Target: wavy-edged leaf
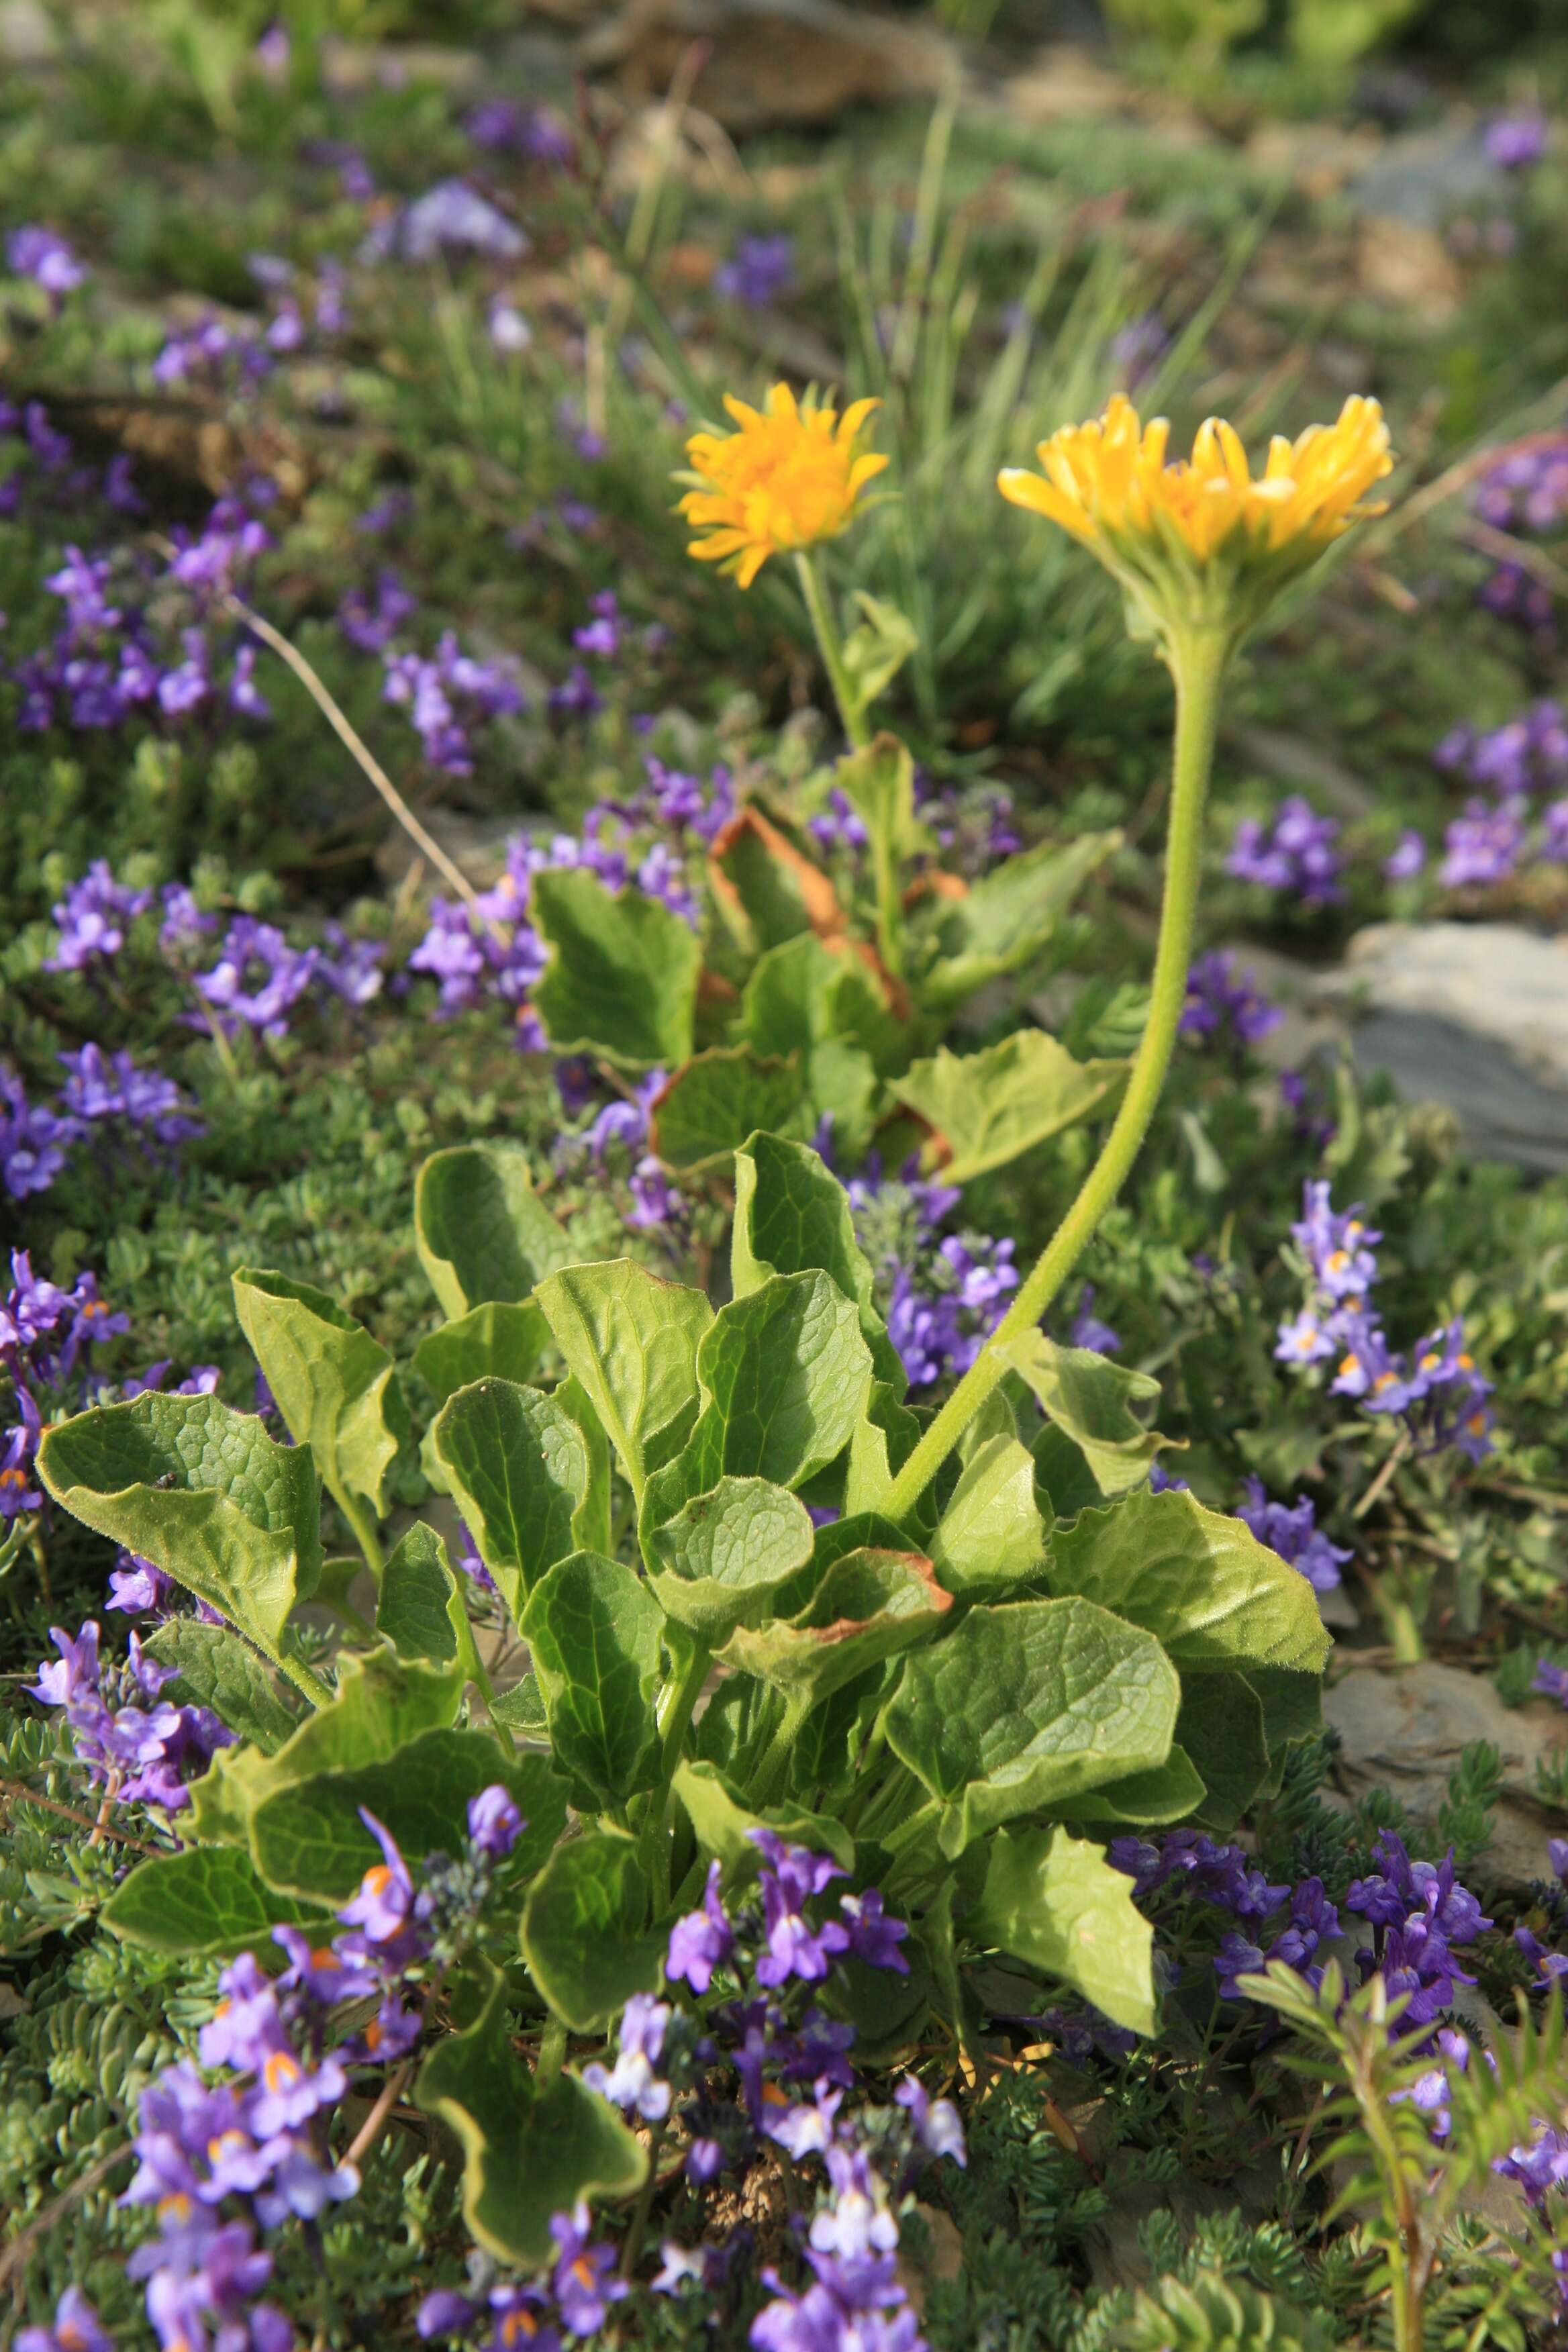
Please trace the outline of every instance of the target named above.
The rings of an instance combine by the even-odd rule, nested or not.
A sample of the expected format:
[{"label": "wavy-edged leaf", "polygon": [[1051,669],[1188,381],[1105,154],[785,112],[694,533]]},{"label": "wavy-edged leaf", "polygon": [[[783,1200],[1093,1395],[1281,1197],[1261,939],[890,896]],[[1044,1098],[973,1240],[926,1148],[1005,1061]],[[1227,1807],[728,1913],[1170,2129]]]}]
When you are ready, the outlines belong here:
[{"label": "wavy-edged leaf", "polygon": [[754,805],[743,808],[715,835],[710,852],[709,870],[715,902],[747,954],[755,955],[807,931],[831,941],[847,931],[846,917],[829,877]]},{"label": "wavy-edged leaf", "polygon": [[648,1888],[631,1837],[605,1827],[560,1845],[531,1886],[521,1921],[521,1947],[536,1985],[553,2011],[574,2031],[587,2032],[606,2025],[633,1994],[658,1987],[668,1931],[648,1928]]},{"label": "wavy-edged leaf", "polygon": [[947,1639],[910,1657],[883,1717],[889,1744],[942,1806],[938,1835],[942,1853],[956,1856],[974,1836],[1023,1814],[1051,1810],[1085,1791],[1165,1763],[1174,1736],[1181,1690],[1175,1669],[1152,1636],[1087,1601],[1074,1599],[973,1607]]},{"label": "wavy-edged leaf", "polygon": [[581,2199],[626,2197],[638,2188],[646,2176],[647,2157],[614,2109],[565,2071],[542,2095],[514,2050],[507,2019],[504,1978],[482,1962],[486,1987],[482,2008],[467,2030],[442,2037],[424,2063],[413,2095],[423,2112],[437,2116],[456,2133],[464,2151],[463,2210],[469,2233],[495,2259],[533,2269],[547,2262],[553,2251],[549,2221]]},{"label": "wavy-edged leaf", "polygon": [[310,1447],[326,1487],[341,1504],[361,1497],[380,1518],[387,1511],[387,1479],[410,1427],[391,1354],[327,1294],[274,1270],[241,1267],[231,1277],[237,1315],[295,1444]]},{"label": "wavy-edged leaf", "polygon": [[450,1566],[444,1539],[436,1529],[421,1520],[410,1528],[387,1559],[377,1597],[376,1629],[403,1659],[445,1666],[460,1664],[468,1679],[479,1680],[477,1655],[459,1579]]},{"label": "wavy-edged leaf", "polygon": [[547,968],[533,990],[532,1003],[555,1051],[592,1052],[630,1067],[676,1066],[690,1057],[701,953],[695,931],[659,900],[630,887],[613,893],[586,868],[542,870],[532,878],[529,917],[551,952]]},{"label": "wavy-edged leaf", "polygon": [[1084,882],[1119,845],[1122,836],[1115,831],[1081,835],[1063,847],[1046,843],[1005,860],[960,897],[937,899],[926,929],[926,950],[930,961],[919,991],[922,1003],[936,1012],[949,1010],[992,980],[1020,969],[1041,954],[1050,943],[1064,913]]},{"label": "wavy-edged leaf", "polygon": [[93,1408],[46,1432],[37,1461],[44,1484],[63,1507],[93,1529],[158,1566],[276,1656],[291,1611],[314,1591],[322,1565],[315,1465],[307,1449],[274,1443],[257,1416],[238,1413],[213,1395],[180,1396],[150,1391],[128,1402]]},{"label": "wavy-edged leaf", "polygon": [[1032,1390],[1050,1424],[1080,1451],[1102,1496],[1115,1496],[1143,1482],[1156,1453],[1169,1442],[1137,1420],[1131,1405],[1149,1402],[1160,1395],[1159,1382],[1150,1375],[1116,1364],[1091,1350],[1062,1346],[1037,1329],[1019,1334],[1006,1351],[1008,1362]]},{"label": "wavy-edged leaf", "polygon": [[1144,1827],[1170,1825],[1198,1814],[1205,1802],[1205,1784],[1186,1751],[1176,1743],[1162,1766],[1129,1775],[1063,1802],[1058,1810],[1074,1824]]},{"label": "wavy-edged leaf", "polygon": [[759,1288],[769,1276],[820,1270],[856,1305],[877,1378],[901,1396],[906,1383],[903,1369],[875,1302],[873,1269],[856,1238],[851,1206],[845,1188],[810,1145],[759,1131],[751,1135],[735,1157],[735,1214],[731,1240],[731,1287],[737,1299]]},{"label": "wavy-edged leaf", "polygon": [[991,1844],[984,1889],[977,1911],[963,1924],[975,1941],[1001,1948],[1073,1988],[1117,2024],[1142,2035],[1153,2032],[1155,2021],[1152,1925],[1134,1906],[1132,1879],[1111,1867],[1100,1846],[1072,1838],[1064,1828],[1002,1832]]},{"label": "wavy-edged leaf", "polygon": [[963,1464],[957,1483],[931,1538],[931,1559],[943,1585],[955,1595],[1001,1597],[1001,1589],[1021,1583],[1038,1567],[1044,1546],[1044,1529],[1036,1499],[1034,1458],[1016,1438],[1000,1434],[986,1439]]},{"label": "wavy-edged leaf", "polygon": [[892,1081],[892,1092],[930,1127],[932,1139],[931,1158],[945,1182],[959,1184],[1009,1162],[1072,1125],[1111,1110],[1119,1099],[1130,1065],[1121,1060],[1079,1061],[1054,1039],[1038,1029],[1023,1029],[973,1054],[957,1055],[942,1046],[933,1058],[915,1063],[903,1076]]},{"label": "wavy-edged leaf", "polygon": [[696,1356],[703,1406],[685,1450],[649,1484],[644,1527],[657,1527],[725,1475],[755,1475],[795,1489],[838,1457],[850,1438],[871,1385],[871,1360],[854,1305],[825,1274],[778,1276],[719,1310]]},{"label": "wavy-edged leaf", "polygon": [[550,1331],[540,1308],[531,1300],[518,1302],[489,1300],[426,1334],[413,1352],[413,1368],[433,1391],[438,1407],[458,1390],[484,1378],[499,1378],[520,1383],[530,1383],[550,1342]]},{"label": "wavy-edged leaf", "polygon": [[1269,1779],[1271,1761],[1262,1704],[1247,1678],[1238,1671],[1196,1672],[1189,1668],[1182,1672],[1183,1697],[1176,1735],[1205,1782],[1205,1800],[1194,1811],[1209,1827],[1225,1832],[1234,1828],[1263,1790]]},{"label": "wavy-edged leaf", "polygon": [[652,1787],[658,1774],[659,1739],[654,1712],[664,1619],[645,1583],[627,1566],[596,1554],[580,1551],[553,1566],[533,1589],[521,1622],[544,1703],[554,1758],[574,1788],[574,1802],[585,1812],[620,1805],[639,1790]]},{"label": "wavy-edged leaf", "polygon": [[446,1316],[460,1319],[485,1304],[518,1305],[527,1300],[536,1283],[547,1273],[574,1260],[572,1243],[534,1192],[529,1159],[521,1147],[493,1141],[456,1146],[430,1156],[418,1170],[415,1193],[415,1232],[419,1260]]},{"label": "wavy-edged leaf", "polygon": [[159,1664],[177,1669],[177,1680],[166,1686],[163,1696],[171,1705],[208,1706],[229,1729],[267,1754],[274,1753],[298,1728],[300,1718],[281,1695],[266,1662],[228,1627],[210,1625],[193,1617],[175,1616],[155,1630],[143,1646]]},{"label": "wavy-edged leaf", "polygon": [[750,1834],[757,1828],[771,1829],[785,1841],[830,1856],[847,1871],[854,1869],[854,1838],[840,1822],[788,1803],[753,1809],[747,1805],[726,1775],[713,1762],[682,1760],[677,1767],[673,1785],[702,1852],[719,1858],[727,1877],[740,1882],[755,1875],[764,1858]]},{"label": "wavy-edged leaf", "polygon": [[622,1259],[564,1268],[540,1285],[539,1301],[560,1350],[616,1451],[639,1507],[647,1477],[676,1453],[687,1439],[699,1411],[698,1346],[713,1323],[713,1311],[702,1291],[664,1281],[630,1259]]},{"label": "wavy-edged leaf", "polygon": [[724,1477],[710,1493],[695,1497],[650,1536],[649,1581],[667,1614],[715,1648],[740,1624],[758,1625],[773,1613],[775,1601],[811,1560],[816,1532],[806,1507],[788,1490],[759,1478]]},{"label": "wavy-edged leaf", "polygon": [[500,1379],[485,1379],[459,1391],[447,1401],[433,1426],[431,1445],[479,1552],[515,1621],[544,1571],[576,1548],[574,1521],[587,1495],[590,1475],[587,1446],[577,1424],[551,1396]]},{"label": "wavy-edged leaf", "polygon": [[804,1090],[798,1061],[761,1057],[748,1045],[715,1047],[698,1055],[673,1073],[649,1110],[651,1149],[668,1169],[684,1173],[706,1171],[725,1165],[746,1138],[759,1128],[782,1129],[801,1126],[805,1118]]},{"label": "wavy-edged leaf", "polygon": [[523,1876],[542,1865],[566,1825],[566,1789],[544,1755],[508,1755],[486,1731],[446,1727],[428,1730],[384,1758],[350,1769],[317,1773],[260,1798],[252,1810],[249,1825],[250,1853],[259,1874],[273,1889],[336,1905],[348,1900],[382,1852],[361,1818],[363,1808],[382,1822],[415,1866],[433,1853],[460,1855],[467,1837],[467,1804],[488,1786],[502,1784],[516,1801],[527,1825],[510,1856],[510,1870]]},{"label": "wavy-edged leaf", "polygon": [[269,1943],[275,1925],[331,1926],[329,1913],[316,1904],[279,1895],[264,1884],[246,1852],[235,1846],[197,1845],[141,1863],[110,1894],[99,1916],[124,1939],[168,1955],[195,1957],[227,1953]]},{"label": "wavy-edged leaf", "polygon": [[1321,1673],[1331,1645],[1314,1592],[1303,1576],[1257,1538],[1241,1519],[1207,1510],[1191,1493],[1171,1489],[1155,1495],[1144,1487],[1105,1508],[1086,1511],[1070,1526],[1052,1530],[1046,1560],[1046,1579],[1053,1594],[1080,1593],[1152,1632],[1181,1669],[1272,1666],[1309,1676]]},{"label": "wavy-edged leaf", "polygon": [[930,1560],[918,1553],[862,1548],[832,1561],[807,1603],[791,1618],[768,1621],[752,1629],[739,1624],[718,1655],[731,1669],[749,1673],[786,1693],[797,1705],[816,1704],[876,1664],[932,1633],[952,1607],[952,1596],[938,1583]]}]

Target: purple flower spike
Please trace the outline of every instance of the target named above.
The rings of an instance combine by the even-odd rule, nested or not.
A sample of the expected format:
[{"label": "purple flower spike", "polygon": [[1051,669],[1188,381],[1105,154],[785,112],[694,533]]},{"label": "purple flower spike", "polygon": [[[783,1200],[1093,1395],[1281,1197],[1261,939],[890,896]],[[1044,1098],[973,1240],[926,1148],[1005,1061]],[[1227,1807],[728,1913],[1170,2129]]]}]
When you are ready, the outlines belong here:
[{"label": "purple flower spike", "polygon": [[805,1982],[818,1982],[826,1977],[835,1957],[850,1948],[850,1931],[835,1920],[814,1928],[805,1916],[804,1905],[846,1872],[833,1860],[785,1843],[770,1829],[754,1829],[747,1833],[767,1858],[760,1875],[767,1949],[754,1969],[758,1983],[773,1989],[796,1978]]}]

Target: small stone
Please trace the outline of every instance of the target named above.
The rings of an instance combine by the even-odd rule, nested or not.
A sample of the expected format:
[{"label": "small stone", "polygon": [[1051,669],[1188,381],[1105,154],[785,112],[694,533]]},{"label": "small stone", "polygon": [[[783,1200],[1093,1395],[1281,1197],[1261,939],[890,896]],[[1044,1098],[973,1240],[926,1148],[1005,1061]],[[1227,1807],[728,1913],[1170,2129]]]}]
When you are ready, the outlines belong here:
[{"label": "small stone", "polygon": [[1518,1895],[1547,1873],[1546,1843],[1558,1825],[1555,1810],[1537,1793],[1536,1765],[1557,1759],[1568,1746],[1568,1717],[1548,1702],[1533,1701],[1519,1709],[1506,1707],[1488,1677],[1431,1660],[1397,1671],[1356,1668],[1324,1692],[1324,1717],[1342,1742],[1333,1762],[1333,1786],[1348,1803],[1380,1790],[1396,1798],[1428,1843],[1436,1836],[1437,1815],[1447,1796],[1447,1781],[1466,1746],[1483,1739],[1498,1749],[1501,1759],[1502,1787],[1494,1815],[1494,1837],[1469,1874],[1479,1885]]}]

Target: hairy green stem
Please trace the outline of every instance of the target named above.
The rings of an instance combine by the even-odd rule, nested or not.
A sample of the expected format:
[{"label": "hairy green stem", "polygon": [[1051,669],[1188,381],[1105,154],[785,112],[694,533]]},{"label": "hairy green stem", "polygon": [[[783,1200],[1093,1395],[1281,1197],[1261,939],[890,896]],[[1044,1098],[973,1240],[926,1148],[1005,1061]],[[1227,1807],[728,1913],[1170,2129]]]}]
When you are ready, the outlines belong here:
[{"label": "hairy green stem", "polygon": [[795,566],[806,608],[848,741],[855,751],[866,749],[870,740],[869,726],[862,700],[856,692],[844,659],[842,643],[816,552],[805,550],[796,555]]},{"label": "hairy green stem", "polygon": [[552,2012],[545,2021],[535,2073],[535,2093],[542,2093],[551,2087],[562,2074],[567,2050],[567,2030],[563,2021]]},{"label": "hairy green stem", "polygon": [[1176,686],[1176,722],[1164,892],[1148,1020],[1119,1110],[1100,1154],[1066,1216],[1022,1286],[1011,1307],[899,1471],[881,1507],[896,1521],[904,1521],[961,1436],[1008,1369],[1010,1345],[1037,1326],[1119,1194],[1144,1140],[1163,1086],[1185,1001],[1201,865],[1205,805],[1219,715],[1220,689],[1233,644],[1227,629],[1193,627],[1173,641],[1167,656]]},{"label": "hairy green stem", "polygon": [[277,1668],[318,1708],[331,1703],[334,1695],[331,1687],[309,1667],[300,1661],[291,1659],[279,1649],[268,1653]]}]

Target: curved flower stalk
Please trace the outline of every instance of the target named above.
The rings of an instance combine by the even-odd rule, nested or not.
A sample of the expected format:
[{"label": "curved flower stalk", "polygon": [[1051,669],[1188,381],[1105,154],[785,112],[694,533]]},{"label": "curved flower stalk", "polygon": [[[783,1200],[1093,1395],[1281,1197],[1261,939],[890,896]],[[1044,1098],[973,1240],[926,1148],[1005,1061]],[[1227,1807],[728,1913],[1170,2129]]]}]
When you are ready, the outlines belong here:
[{"label": "curved flower stalk", "polygon": [[[839,536],[856,519],[868,486],[889,465],[889,456],[862,448],[861,436],[879,401],[866,397],[839,411],[809,394],[799,403],[787,383],[773,384],[761,411],[728,394],[723,404],[738,428],[731,433],[698,432],[686,444],[691,470],[676,478],[690,485],[678,507],[696,534],[689,551],[698,560],[716,562],[745,590],[773,555],[793,554],[803,594],[850,744],[859,750],[870,740],[867,708],[899,665],[877,674],[850,657],[838,631],[814,551],[822,541]],[[877,608],[867,616],[875,633]]]},{"label": "curved flower stalk", "polygon": [[1148,1022],[1115,1122],[1074,1203],[990,1340],[895,1477],[886,1506],[894,1518],[906,1517],[1009,1365],[1013,1347],[1037,1327],[1126,1181],[1158,1104],[1185,1005],[1202,856],[1204,815],[1225,677],[1237,650],[1286,590],[1309,572],[1357,520],[1382,509],[1366,503],[1368,492],[1393,468],[1387,429],[1376,401],[1350,399],[1332,427],[1311,426],[1292,443],[1277,436],[1258,479],[1232,425],[1211,418],[1198,431],[1190,460],[1167,461],[1168,425],[1156,418],[1145,427],[1128,400],[1116,396],[1101,420],[1063,429],[1038,449],[1043,473],[1005,469],[997,484],[1005,497],[1067,530],[1091,551],[1123,588],[1131,633],[1152,639],[1175,684],[1176,719],[1165,884]]}]

